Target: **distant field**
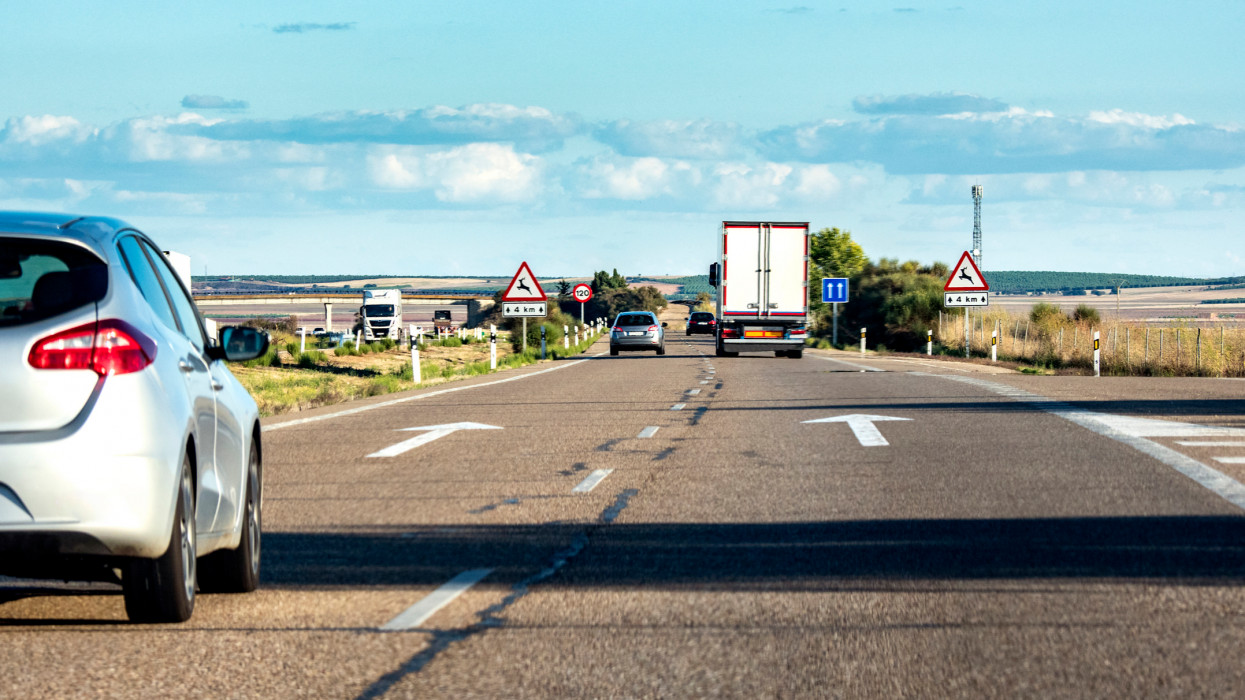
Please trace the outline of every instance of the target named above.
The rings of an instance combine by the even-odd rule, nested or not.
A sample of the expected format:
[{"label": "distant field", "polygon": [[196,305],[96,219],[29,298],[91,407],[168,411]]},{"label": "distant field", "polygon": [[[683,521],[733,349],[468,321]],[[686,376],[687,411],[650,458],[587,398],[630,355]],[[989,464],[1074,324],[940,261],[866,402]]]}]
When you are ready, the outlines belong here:
[{"label": "distant field", "polygon": [[[1149,287],[1137,289],[1124,288],[1118,299],[1119,317],[1123,320],[1146,321],[1163,321],[1181,319],[1197,319],[1210,322],[1245,323],[1245,303],[1223,303],[1201,304],[1205,300],[1225,300],[1240,297],[1240,291],[1226,288],[1209,288],[1204,285],[1191,286]],[[1081,303],[1096,307],[1104,320],[1116,317],[1117,297],[1113,294],[1077,296],[1057,294],[1027,295],[1001,295],[991,293],[990,307],[997,307],[1016,313],[1025,312],[1035,304],[1042,302],[1053,304],[1068,312]]]}]

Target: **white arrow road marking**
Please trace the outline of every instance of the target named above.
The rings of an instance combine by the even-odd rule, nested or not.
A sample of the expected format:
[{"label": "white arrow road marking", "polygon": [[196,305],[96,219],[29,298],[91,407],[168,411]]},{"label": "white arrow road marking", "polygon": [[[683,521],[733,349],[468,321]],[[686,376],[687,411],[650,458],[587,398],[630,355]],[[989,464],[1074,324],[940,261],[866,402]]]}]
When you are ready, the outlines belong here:
[{"label": "white arrow road marking", "polygon": [[401,429],[401,431],[429,431],[422,434],[368,455],[369,458],[390,457],[396,456],[450,434],[459,430],[486,429],[503,429],[500,427],[471,422],[461,422],[459,423]]},{"label": "white arrow road marking", "polygon": [[477,569],[463,572],[449,581],[381,627],[381,631],[402,631],[418,627],[434,614],[491,573],[493,569]]},{"label": "white arrow road marking", "polygon": [[805,421],[802,423],[822,423],[843,422],[847,423],[862,446],[889,446],[888,442],[873,424],[874,422],[889,421],[908,421],[913,419],[865,414],[849,414],[851,415],[837,416]]}]

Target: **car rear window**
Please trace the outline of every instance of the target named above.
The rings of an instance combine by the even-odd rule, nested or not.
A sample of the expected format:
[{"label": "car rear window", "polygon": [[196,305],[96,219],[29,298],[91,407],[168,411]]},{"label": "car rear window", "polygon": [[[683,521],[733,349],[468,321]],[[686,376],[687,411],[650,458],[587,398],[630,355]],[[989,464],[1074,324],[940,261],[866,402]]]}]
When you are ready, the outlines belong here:
[{"label": "car rear window", "polygon": [[643,314],[624,314],[619,317],[616,325],[625,326],[650,325],[654,323],[653,317]]},{"label": "car rear window", "polygon": [[0,236],[0,327],[17,326],[53,317],[99,301],[107,292],[107,269],[105,264],[90,251],[73,244],[36,239]]},{"label": "car rear window", "polygon": [[704,312],[694,312],[691,316],[692,321],[704,321],[713,320],[714,317],[712,313]]}]

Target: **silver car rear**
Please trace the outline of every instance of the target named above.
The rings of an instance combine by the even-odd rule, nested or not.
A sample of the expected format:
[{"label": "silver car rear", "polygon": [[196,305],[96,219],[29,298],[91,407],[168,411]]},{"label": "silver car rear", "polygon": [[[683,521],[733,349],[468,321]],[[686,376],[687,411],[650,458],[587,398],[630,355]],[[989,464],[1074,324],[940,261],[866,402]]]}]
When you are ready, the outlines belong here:
[{"label": "silver car rear", "polygon": [[[254,403],[221,361],[226,351],[207,336],[187,289],[155,245],[144,235],[117,220],[0,212],[0,397],[0,521],[0,574],[114,581],[119,569],[131,618],[154,621],[186,619],[192,611],[197,558],[219,549],[221,561],[205,559],[209,581],[233,551],[247,549],[234,560],[258,551],[258,413]],[[164,591],[158,583],[176,572],[165,571],[175,559],[181,582]],[[233,355],[241,359],[266,350],[266,341],[251,348]],[[234,339],[257,337],[248,328]]]},{"label": "silver car rear", "polygon": [[624,350],[653,350],[659,355],[665,355],[664,340],[664,328],[666,324],[659,322],[655,314],[645,311],[620,312],[612,325],[610,337],[610,354],[615,355]]}]

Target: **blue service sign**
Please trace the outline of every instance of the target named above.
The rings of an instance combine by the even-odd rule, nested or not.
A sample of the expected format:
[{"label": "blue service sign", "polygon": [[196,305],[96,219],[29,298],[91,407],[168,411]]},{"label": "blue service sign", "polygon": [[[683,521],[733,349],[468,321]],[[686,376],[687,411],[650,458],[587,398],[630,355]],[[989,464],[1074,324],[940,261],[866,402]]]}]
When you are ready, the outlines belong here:
[{"label": "blue service sign", "polygon": [[823,303],[844,303],[848,301],[848,278],[822,278]]}]

